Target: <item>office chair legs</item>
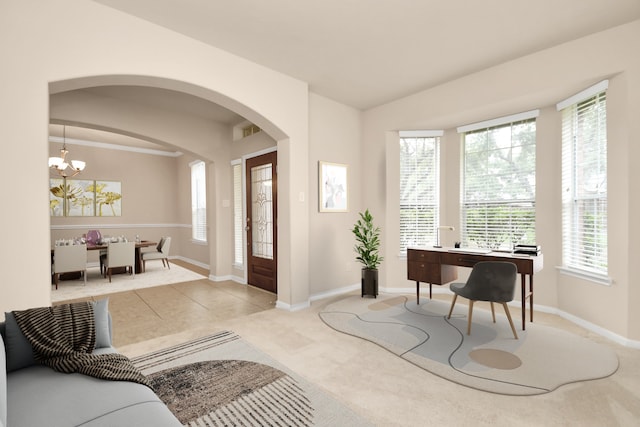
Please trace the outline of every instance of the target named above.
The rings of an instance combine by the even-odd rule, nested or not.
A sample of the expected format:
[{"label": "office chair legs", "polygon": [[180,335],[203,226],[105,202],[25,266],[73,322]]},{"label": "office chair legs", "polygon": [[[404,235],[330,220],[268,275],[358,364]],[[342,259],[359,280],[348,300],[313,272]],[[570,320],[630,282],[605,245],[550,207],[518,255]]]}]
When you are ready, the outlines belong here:
[{"label": "office chair legs", "polygon": [[[510,326],[515,339],[519,339],[509,310],[506,302],[503,302],[502,304]],[[467,331],[467,335],[470,335],[471,331],[472,319],[474,300],[469,300],[468,320]],[[447,318],[450,319],[457,299],[458,294],[454,294],[451,306]],[[493,320],[494,324],[496,322],[495,317],[495,312],[494,307],[492,302],[491,304],[491,308]]]}]

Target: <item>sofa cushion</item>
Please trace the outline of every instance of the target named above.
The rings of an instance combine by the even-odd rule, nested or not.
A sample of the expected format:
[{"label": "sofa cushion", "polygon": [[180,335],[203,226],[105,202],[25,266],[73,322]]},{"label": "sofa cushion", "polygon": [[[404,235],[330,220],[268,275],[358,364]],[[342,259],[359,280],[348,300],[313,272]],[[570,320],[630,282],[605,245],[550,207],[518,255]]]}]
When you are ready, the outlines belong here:
[{"label": "sofa cushion", "polygon": [[[6,312],[4,329],[7,366],[7,373],[30,366],[35,364],[32,346],[19,327],[12,312]],[[110,320],[108,309],[108,297],[91,303],[94,309],[94,319],[96,338],[95,348],[108,348],[112,347]]]},{"label": "sofa cushion", "polygon": [[72,426],[85,425],[89,426],[126,425],[153,426],[181,426],[179,422],[151,389],[141,384],[125,381],[106,381],[76,373],[70,374],[58,373],[45,366],[33,366],[27,369],[18,370],[8,375],[8,406],[12,409],[8,414],[8,425],[13,427],[30,426]]},{"label": "sofa cushion", "polygon": [[92,301],[93,309],[94,309],[95,331],[96,337],[95,348],[100,348],[111,347],[112,345],[111,335],[109,322],[108,303],[108,297],[97,301]]},{"label": "sofa cushion", "polygon": [[14,316],[12,312],[5,312],[5,344],[7,364],[6,368],[7,372],[10,372],[30,366],[35,364],[32,347],[30,343],[23,334],[15,320]]}]

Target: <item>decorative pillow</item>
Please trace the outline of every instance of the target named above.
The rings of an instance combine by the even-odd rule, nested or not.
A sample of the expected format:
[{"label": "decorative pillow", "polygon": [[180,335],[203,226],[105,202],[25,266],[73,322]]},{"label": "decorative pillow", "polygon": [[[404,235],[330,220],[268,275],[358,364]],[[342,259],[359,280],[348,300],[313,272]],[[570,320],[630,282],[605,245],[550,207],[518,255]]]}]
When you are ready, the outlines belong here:
[{"label": "decorative pillow", "polygon": [[18,370],[35,364],[35,360],[33,354],[33,349],[29,341],[23,334],[18,325],[12,312],[5,312],[5,344],[7,364],[7,372]]},{"label": "decorative pillow", "polygon": [[103,348],[112,346],[111,336],[109,324],[108,303],[108,297],[100,300],[91,302],[94,310],[95,328],[96,339],[95,348]]}]

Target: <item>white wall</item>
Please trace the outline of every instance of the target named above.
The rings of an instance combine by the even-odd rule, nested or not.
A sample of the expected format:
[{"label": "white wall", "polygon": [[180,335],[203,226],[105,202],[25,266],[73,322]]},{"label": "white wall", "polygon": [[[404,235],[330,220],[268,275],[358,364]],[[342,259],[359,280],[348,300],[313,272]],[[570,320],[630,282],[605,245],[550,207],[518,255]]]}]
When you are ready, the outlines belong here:
[{"label": "white wall", "polygon": [[[310,252],[309,279],[311,295],[317,297],[360,283],[360,273],[361,267],[355,260],[356,255],[353,249],[355,242],[351,229],[358,218],[358,213],[366,208],[363,204],[362,187],[367,184],[363,180],[361,171],[373,172],[362,161],[361,115],[359,111],[313,93],[310,96],[310,145],[308,169],[310,186],[309,197],[310,243]],[[348,212],[328,213],[319,213],[318,161],[344,164],[348,165]]]},{"label": "white wall", "polygon": [[48,171],[44,166],[48,156],[49,95],[87,86],[106,84],[139,84],[183,91],[214,101],[242,115],[265,130],[278,141],[280,162],[280,211],[284,226],[279,228],[281,272],[278,301],[288,307],[303,303],[308,300],[308,204],[290,196],[308,192],[308,89],[306,84],[146,22],[91,2],[72,0],[49,2],[17,0],[3,2],[0,24],[4,35],[0,40],[0,55],[7,59],[0,71],[0,114],[4,123],[0,131],[0,139],[11,158],[29,160],[33,166],[26,174],[20,162],[10,162],[0,173],[3,183],[20,181],[19,189],[11,198],[10,207],[4,210],[5,240],[13,242],[12,247],[0,249],[0,257],[10,268],[0,286],[0,309],[6,310],[48,305],[50,300],[49,272],[49,252]]},{"label": "white wall", "polygon": [[[633,143],[640,130],[640,58],[637,49],[640,37],[640,21],[551,48],[483,71],[365,112],[363,122],[363,140],[368,144],[363,153],[363,164],[386,167],[386,177],[372,177],[374,185],[364,187],[364,203],[382,214],[384,254],[386,258],[382,285],[391,288],[406,288],[414,286],[406,278],[406,260],[398,258],[397,243],[399,238],[397,205],[398,165],[387,157],[397,146],[397,130],[412,129],[445,129],[442,153],[442,223],[459,224],[460,139],[454,128],[458,126],[538,108],[542,109],[537,124],[537,238],[544,251],[544,270],[535,276],[535,303],[556,308],[570,316],[575,316],[620,336],[635,340],[640,338],[640,316],[634,308],[640,301],[640,293],[635,285],[633,263],[640,250],[636,244],[640,235],[637,221],[640,195],[632,190],[631,183],[640,181],[640,172],[633,163],[638,157],[638,144]],[[608,92],[609,190],[609,270],[614,282],[610,287],[559,274],[556,267],[561,265],[560,182],[560,115],[555,109],[555,103],[605,78],[611,79]],[[449,236],[450,244],[458,235]]]}]

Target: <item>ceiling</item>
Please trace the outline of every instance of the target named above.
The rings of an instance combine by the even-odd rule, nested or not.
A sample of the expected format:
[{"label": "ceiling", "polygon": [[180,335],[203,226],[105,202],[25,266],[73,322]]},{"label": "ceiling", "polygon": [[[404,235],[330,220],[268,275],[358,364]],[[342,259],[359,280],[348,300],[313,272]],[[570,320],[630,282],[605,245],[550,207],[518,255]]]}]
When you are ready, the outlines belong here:
[{"label": "ceiling", "polygon": [[359,109],[364,110],[531,53],[640,18],[640,0],[632,0],[399,0],[93,0],[188,36],[309,83],[311,91]]}]

